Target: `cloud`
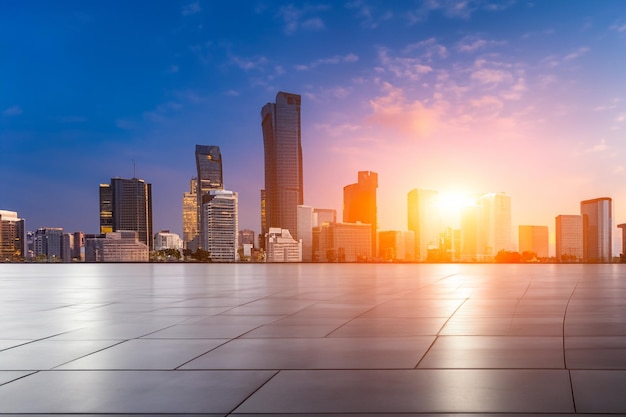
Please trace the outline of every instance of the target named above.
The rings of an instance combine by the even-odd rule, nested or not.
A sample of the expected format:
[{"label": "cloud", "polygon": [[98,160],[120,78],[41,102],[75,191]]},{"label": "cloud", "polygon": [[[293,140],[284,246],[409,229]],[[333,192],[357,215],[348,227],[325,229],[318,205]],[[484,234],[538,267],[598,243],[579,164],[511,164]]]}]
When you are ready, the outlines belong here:
[{"label": "cloud", "polygon": [[308,64],[300,64],[295,66],[296,69],[300,71],[310,70],[315,68],[321,65],[331,65],[343,63],[350,63],[358,61],[359,57],[356,55],[351,53],[346,55],[336,55],[332,57],[328,58],[319,59]]},{"label": "cloud", "polygon": [[231,55],[230,58],[232,63],[233,63],[240,68],[247,71],[252,70],[258,69],[262,69],[268,62],[267,58],[263,56],[259,56],[250,58]]},{"label": "cloud", "polygon": [[224,95],[234,97],[238,96],[241,94],[237,91],[232,89],[225,92]]},{"label": "cloud", "polygon": [[483,84],[499,84],[507,82],[510,82],[513,78],[511,73],[507,71],[496,69],[490,69],[484,68],[476,71],[472,72],[471,79],[476,80]]},{"label": "cloud", "polygon": [[615,24],[611,26],[610,25],[610,29],[614,31],[619,32],[621,33],[626,32],[626,24]]},{"label": "cloud", "polygon": [[610,148],[609,147],[606,143],[606,139],[601,139],[600,143],[597,144],[591,147],[584,150],[585,153],[593,153],[606,151]]},{"label": "cloud", "polygon": [[496,46],[501,46],[507,43],[504,41],[486,40],[476,36],[466,36],[457,44],[457,48],[460,52],[471,53],[484,48]]},{"label": "cloud", "polygon": [[423,21],[428,18],[429,13],[438,12],[449,18],[468,20],[476,12],[480,10],[491,12],[495,12],[504,10],[510,7],[516,1],[512,0],[507,1],[497,0],[424,0],[419,8],[409,12],[408,17],[411,23],[415,23]]},{"label": "cloud", "polygon": [[23,112],[22,108],[20,106],[14,105],[4,110],[2,114],[8,117],[21,115]]},{"label": "cloud", "polygon": [[390,73],[399,78],[404,78],[415,81],[419,80],[425,75],[433,71],[433,67],[422,62],[423,60],[419,58],[407,57],[392,57],[387,49],[382,47],[378,49],[378,54],[379,60],[382,66],[381,71]]},{"label": "cloud", "polygon": [[430,61],[434,58],[446,58],[448,55],[448,51],[446,47],[442,45],[437,42],[436,38],[430,38],[423,41],[411,44],[405,47],[404,52],[406,55],[415,51],[420,51],[421,53],[420,57],[421,57]]},{"label": "cloud", "polygon": [[361,0],[356,0],[346,4],[346,8],[356,10],[356,17],[361,21],[361,26],[370,29],[375,29],[383,22],[389,20],[393,17],[393,13],[389,11],[379,13],[377,9]]},{"label": "cloud", "polygon": [[202,10],[198,1],[192,3],[190,3],[184,6],[182,9],[181,13],[183,16],[187,16],[198,13]]},{"label": "cloud", "polygon": [[315,124],[314,127],[317,130],[325,132],[332,137],[342,137],[348,134],[356,132],[362,129],[362,127],[358,125],[347,123],[337,125],[325,124]]},{"label": "cloud", "polygon": [[562,59],[566,61],[576,59],[587,53],[590,49],[591,48],[586,47],[582,47],[577,50],[567,55]]},{"label": "cloud", "polygon": [[367,117],[366,121],[371,124],[398,131],[416,138],[423,138],[429,136],[435,129],[439,122],[440,116],[438,110],[426,107],[420,100],[410,101],[406,99],[403,90],[388,83],[384,83],[383,87],[387,94],[369,101],[373,113]]},{"label": "cloud", "polygon": [[185,90],[179,90],[174,92],[174,95],[177,99],[186,101],[191,103],[196,104],[202,103],[208,100],[207,97],[202,96],[201,94],[196,91],[189,89]]},{"label": "cloud", "polygon": [[285,24],[284,31],[287,34],[293,34],[299,30],[316,31],[320,31],[325,29],[325,24],[323,20],[316,16],[309,16],[312,14],[322,11],[328,10],[329,7],[324,5],[306,6],[299,8],[291,4],[280,8],[278,14],[283,20]]}]

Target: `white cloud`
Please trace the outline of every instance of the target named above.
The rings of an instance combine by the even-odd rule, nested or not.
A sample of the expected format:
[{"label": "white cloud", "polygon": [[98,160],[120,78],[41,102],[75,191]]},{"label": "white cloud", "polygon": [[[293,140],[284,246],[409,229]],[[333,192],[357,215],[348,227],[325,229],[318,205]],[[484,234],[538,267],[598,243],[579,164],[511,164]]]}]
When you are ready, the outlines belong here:
[{"label": "white cloud", "polygon": [[310,15],[319,12],[327,10],[329,6],[322,5],[297,7],[292,4],[280,8],[278,14],[283,20],[285,24],[284,31],[288,34],[292,34],[299,30],[318,31],[325,29],[325,22],[320,18],[315,16],[311,17]]},{"label": "white cloud", "polygon": [[434,58],[445,58],[449,55],[446,47],[438,43],[435,38],[429,38],[429,39],[408,45],[403,51],[408,54],[414,51],[421,51],[421,57],[431,61]]},{"label": "white cloud", "polygon": [[346,4],[347,8],[356,10],[357,18],[359,18],[361,22],[361,26],[370,29],[375,29],[383,22],[389,20],[393,17],[393,13],[389,11],[380,12],[374,7],[361,0],[356,0]]},{"label": "white cloud", "polygon": [[499,84],[507,82],[510,82],[513,78],[511,73],[507,71],[496,69],[490,69],[484,68],[473,72],[471,75],[471,78],[480,82],[483,84]]},{"label": "white cloud", "polygon": [[419,8],[409,13],[408,17],[412,23],[416,23],[425,20],[431,12],[439,11],[443,13],[446,17],[466,20],[471,18],[472,14],[479,10],[483,10],[491,12],[495,12],[504,10],[511,6],[516,1],[512,0],[505,1],[499,0],[424,0]]},{"label": "white cloud", "polygon": [[234,97],[238,96],[241,94],[237,91],[232,89],[225,92],[224,95]]},{"label": "white cloud", "polygon": [[610,29],[621,33],[626,32],[626,24],[615,24],[611,26],[610,25]]},{"label": "white cloud", "polygon": [[359,57],[353,53],[349,53],[349,54],[341,56],[342,55],[337,55],[327,58],[319,59],[308,64],[303,64],[295,65],[294,68],[300,71],[304,71],[313,69],[321,65],[333,65],[343,63],[350,63],[358,61]]},{"label": "white cloud", "polygon": [[567,55],[563,58],[565,61],[576,59],[587,53],[590,49],[591,48],[586,47],[582,47]]},{"label": "white cloud", "polygon": [[601,152],[605,151],[609,149],[609,147],[606,143],[606,139],[601,139],[600,143],[597,144],[589,148],[585,149],[584,153],[592,153]]},{"label": "white cloud", "polygon": [[3,111],[3,116],[17,116],[22,114],[23,112],[22,108],[19,106],[15,105],[8,108]]},{"label": "white cloud", "polygon": [[259,69],[263,67],[267,64],[268,60],[266,57],[262,56],[254,57],[250,58],[231,55],[230,58],[233,63],[240,68],[246,70],[246,71],[250,70]]},{"label": "white cloud", "polygon": [[471,53],[483,48],[506,45],[505,41],[486,40],[476,36],[465,36],[457,45],[457,49],[461,52]]},{"label": "white cloud", "polygon": [[198,1],[195,2],[191,3],[190,3],[184,6],[181,13],[183,16],[187,16],[198,13],[202,10]]}]

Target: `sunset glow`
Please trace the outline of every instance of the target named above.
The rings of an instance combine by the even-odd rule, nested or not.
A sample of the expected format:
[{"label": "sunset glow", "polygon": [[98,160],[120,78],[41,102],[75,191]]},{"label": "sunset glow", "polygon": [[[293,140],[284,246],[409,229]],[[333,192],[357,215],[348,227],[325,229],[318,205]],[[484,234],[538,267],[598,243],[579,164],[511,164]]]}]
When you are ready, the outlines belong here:
[{"label": "sunset glow", "polygon": [[351,1],[343,3],[235,2],[184,1],[164,2],[133,1],[123,6],[104,2],[4,2],[0,16],[0,36],[8,40],[2,71],[4,82],[0,99],[0,174],[3,178],[0,209],[17,210],[31,229],[46,225],[95,233],[98,227],[98,185],[114,177],[139,177],[153,184],[154,228],[181,232],[181,199],[195,173],[194,145],[219,145],[223,154],[225,187],[239,193],[239,227],[260,231],[260,194],[264,176],[260,109],[281,90],[302,95],[302,129],[304,204],[336,210],[341,219],[343,186],[353,183],[358,170],[378,172],[378,225],[381,230],[407,230],[407,192],[416,188],[439,191],[441,212],[452,217],[475,195],[502,191],[511,197],[514,241],[518,224],[547,225],[553,235],[555,215],[579,213],[579,201],[607,195],[613,198],[616,223],[622,223],[626,205],[624,132],[626,128],[626,58],[626,16],[623,2],[422,1],[406,2]]}]

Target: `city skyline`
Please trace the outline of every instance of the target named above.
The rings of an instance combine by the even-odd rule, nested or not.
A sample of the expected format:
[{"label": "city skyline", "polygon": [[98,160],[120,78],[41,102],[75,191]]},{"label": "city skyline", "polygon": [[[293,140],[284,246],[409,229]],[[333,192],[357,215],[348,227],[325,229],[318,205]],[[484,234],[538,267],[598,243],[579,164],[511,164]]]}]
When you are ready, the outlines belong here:
[{"label": "city skyline", "polygon": [[[30,231],[40,227],[61,227],[68,231],[95,232],[98,228],[98,195],[93,186],[114,177],[139,177],[153,185],[154,230],[169,229],[182,235],[180,198],[194,175],[192,149],[198,143],[217,145],[222,149],[227,188],[239,192],[240,227],[260,231],[259,189],[263,189],[263,148],[258,109],[280,90],[302,95],[302,128],[304,205],[337,209],[341,218],[342,187],[353,182],[356,171],[379,172],[378,221],[380,230],[406,230],[406,193],[414,188],[463,193],[506,192],[511,198],[514,236],[518,225],[548,225],[552,237],[556,215],[579,214],[579,201],[606,196],[613,198],[614,224],[623,223],[626,204],[623,134],[626,117],[626,88],[621,81],[626,65],[620,53],[626,41],[626,20],[620,20],[625,7],[622,2],[578,2],[566,8],[551,2],[420,2],[410,3],[356,2],[295,6],[289,3],[224,5],[205,2],[150,3],[138,1],[121,9],[96,3],[36,1],[2,5],[0,34],[12,42],[8,45],[0,110],[0,174],[9,180],[0,185],[0,209],[17,211]],[[141,23],[134,17],[148,11]],[[37,204],[35,198],[56,204]],[[107,29],[113,20],[117,31]]]}]

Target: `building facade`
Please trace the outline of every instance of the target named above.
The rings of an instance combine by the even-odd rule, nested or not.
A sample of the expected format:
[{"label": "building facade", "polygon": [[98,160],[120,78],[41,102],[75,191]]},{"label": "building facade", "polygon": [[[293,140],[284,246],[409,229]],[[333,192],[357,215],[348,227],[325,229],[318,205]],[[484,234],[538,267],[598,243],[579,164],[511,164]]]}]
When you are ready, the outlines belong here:
[{"label": "building facade", "polygon": [[36,230],[34,236],[34,255],[39,261],[52,262],[63,262],[64,258],[64,251],[65,246],[63,240],[63,229],[61,228],[41,227]]},{"label": "building facade", "polygon": [[355,223],[359,222],[371,225],[371,235],[370,240],[371,248],[370,252],[372,257],[377,255],[377,209],[376,192],[378,185],[378,174],[371,171],[358,171],[358,183],[345,186],[343,190],[343,223]]},{"label": "building facade", "polygon": [[270,228],[266,236],[266,240],[265,244],[266,248],[266,262],[302,262],[302,241],[293,239],[288,229]]},{"label": "building facade", "polygon": [[212,190],[224,190],[222,160],[222,156],[219,146],[209,145],[196,145],[195,153],[197,173],[197,187],[196,191],[197,197],[197,214],[198,224],[199,246],[206,250],[207,248],[203,246],[206,242],[206,238],[205,233],[207,225],[203,223],[202,212],[202,205],[210,199],[209,192]]},{"label": "building facade", "polygon": [[379,253],[378,257],[383,261],[390,262],[398,261],[403,262],[414,261],[414,249],[415,251],[414,235],[414,231],[378,231],[378,237]]},{"label": "building facade", "polygon": [[314,208],[310,206],[300,205],[297,208],[297,228],[301,242],[302,240],[302,262],[311,262],[313,258],[313,238],[314,216]]},{"label": "building facade", "polygon": [[427,261],[429,250],[437,247],[439,236],[439,216],[436,205],[436,201],[438,194],[435,190],[413,189],[408,193],[407,198],[408,229],[414,233],[414,256],[416,261]]},{"label": "building facade", "polygon": [[100,184],[100,233],[104,234],[119,231],[136,231],[139,240],[147,245],[152,251],[153,247],[152,212],[152,206],[151,185],[143,180],[135,178],[131,179],[112,178],[110,184]]},{"label": "building facade", "polygon": [[603,197],[589,200],[581,201],[580,205],[582,220],[583,242],[583,262],[594,263],[607,263],[612,261],[612,230],[613,226],[612,211],[612,199],[607,197]]},{"label": "building facade", "polygon": [[537,258],[548,258],[549,254],[549,231],[548,226],[518,225],[519,252],[521,253],[528,252],[535,253]]},{"label": "building facade", "polygon": [[296,94],[279,92],[276,97],[276,103],[268,103],[261,109],[263,140],[264,144],[265,188],[262,192],[262,236],[266,235],[270,228],[288,229],[297,241],[298,237],[297,222],[297,206],[303,204],[303,175],[301,133],[301,96]]},{"label": "building facade", "polygon": [[581,215],[560,215],[555,218],[555,237],[556,251],[555,255],[558,262],[578,262],[582,261],[583,255],[583,228]]},{"label": "building facade", "polygon": [[149,247],[143,242],[138,239],[138,232],[134,231],[118,231],[116,232],[105,233],[105,237],[93,237],[85,239],[85,262],[149,262]]},{"label": "building facade", "polygon": [[236,262],[238,254],[238,197],[236,192],[225,190],[209,190],[202,206],[202,222],[205,226],[205,230],[201,234],[205,239],[202,243],[202,247],[209,252],[211,260],[215,262]]},{"label": "building facade", "polygon": [[189,249],[193,251],[197,250],[198,244],[198,215],[197,178],[192,178],[190,181],[190,191],[183,193],[182,206],[182,223],[183,235],[184,249]]},{"label": "building facade", "polygon": [[24,219],[19,218],[16,212],[4,210],[0,210],[0,262],[10,262],[22,260],[26,257],[26,244],[25,223]]},{"label": "building facade", "polygon": [[370,224],[358,223],[324,223],[317,228],[314,246],[314,253],[316,253],[316,261],[323,262],[365,262],[372,259],[371,231],[372,227]]}]

